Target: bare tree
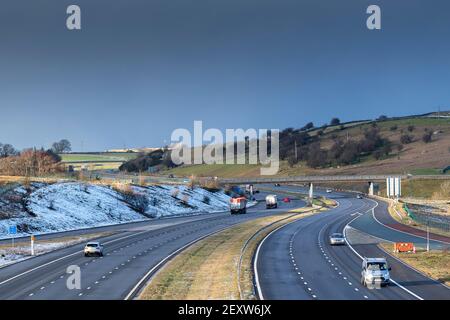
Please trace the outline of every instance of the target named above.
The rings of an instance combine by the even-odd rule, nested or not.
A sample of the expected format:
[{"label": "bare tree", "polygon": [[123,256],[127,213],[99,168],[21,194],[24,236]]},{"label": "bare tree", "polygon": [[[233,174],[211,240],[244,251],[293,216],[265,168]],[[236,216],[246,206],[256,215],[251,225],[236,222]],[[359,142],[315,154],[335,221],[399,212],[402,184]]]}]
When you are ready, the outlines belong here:
[{"label": "bare tree", "polygon": [[70,152],[71,150],[71,143],[67,139],[63,139],[59,141],[52,144],[52,151],[56,153],[61,153]]}]

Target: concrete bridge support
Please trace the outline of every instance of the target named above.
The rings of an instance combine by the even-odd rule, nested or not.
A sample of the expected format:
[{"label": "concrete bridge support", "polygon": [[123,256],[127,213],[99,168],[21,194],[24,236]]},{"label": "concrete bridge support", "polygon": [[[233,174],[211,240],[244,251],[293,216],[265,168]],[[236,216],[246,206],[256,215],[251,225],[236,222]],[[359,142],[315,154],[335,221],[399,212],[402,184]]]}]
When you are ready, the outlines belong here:
[{"label": "concrete bridge support", "polygon": [[312,206],[313,200],[313,183],[310,183],[309,186],[308,204],[310,206]]},{"label": "concrete bridge support", "polygon": [[375,195],[374,194],[374,184],[373,182],[369,182],[369,189],[368,194],[371,196]]}]

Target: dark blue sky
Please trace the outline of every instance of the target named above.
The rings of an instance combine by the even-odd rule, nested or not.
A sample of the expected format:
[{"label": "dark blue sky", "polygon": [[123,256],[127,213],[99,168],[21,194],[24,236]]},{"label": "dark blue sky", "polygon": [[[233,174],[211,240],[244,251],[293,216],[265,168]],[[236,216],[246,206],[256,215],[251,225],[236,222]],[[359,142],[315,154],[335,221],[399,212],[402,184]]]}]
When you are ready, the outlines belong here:
[{"label": "dark blue sky", "polygon": [[[158,146],[169,140],[172,130],[179,127],[191,128],[194,120],[203,120],[206,127],[224,128],[273,128],[300,127],[310,120],[320,126],[334,116],[347,120],[373,118],[383,114],[391,116],[435,111],[439,106],[450,110],[450,2],[446,0],[398,0],[394,1],[334,0],[43,0],[37,1],[3,0],[0,5],[0,142],[9,142],[20,148],[32,146],[48,146],[57,139],[68,138],[78,151],[83,140],[84,151],[121,147]],[[65,26],[66,9],[69,4],[78,4],[82,10],[82,31],[68,31]],[[370,31],[365,27],[366,9],[369,4],[379,4],[382,10],[382,31]]]}]

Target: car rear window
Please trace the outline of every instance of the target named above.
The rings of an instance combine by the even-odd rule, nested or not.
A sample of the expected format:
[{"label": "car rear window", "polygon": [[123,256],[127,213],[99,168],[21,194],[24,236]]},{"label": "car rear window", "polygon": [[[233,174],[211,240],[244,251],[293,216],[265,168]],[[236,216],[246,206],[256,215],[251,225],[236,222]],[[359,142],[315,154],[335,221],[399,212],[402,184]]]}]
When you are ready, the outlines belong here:
[{"label": "car rear window", "polygon": [[98,245],[99,244],[90,243],[85,246],[90,247],[97,247]]},{"label": "car rear window", "polygon": [[380,262],[372,262],[368,264],[368,270],[375,271],[383,271],[387,270],[387,266],[386,263]]}]

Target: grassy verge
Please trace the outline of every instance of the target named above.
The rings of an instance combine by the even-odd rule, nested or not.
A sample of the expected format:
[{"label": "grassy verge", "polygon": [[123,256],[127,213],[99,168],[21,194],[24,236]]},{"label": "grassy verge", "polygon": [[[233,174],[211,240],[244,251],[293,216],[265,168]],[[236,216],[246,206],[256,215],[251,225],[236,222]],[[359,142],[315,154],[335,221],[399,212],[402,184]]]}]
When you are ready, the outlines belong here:
[{"label": "grassy verge", "polygon": [[[421,199],[442,200],[446,200],[450,198],[450,181],[441,180],[423,179],[417,180],[402,180],[402,197],[408,197]],[[383,182],[380,186],[380,194],[385,195],[386,193],[386,186]]]},{"label": "grassy verge", "polygon": [[[426,226],[419,223],[410,218],[405,211],[402,203],[394,203],[393,204],[391,200],[388,207],[388,210],[393,219],[400,223],[420,230],[424,231],[428,230]],[[449,237],[450,237],[450,232],[447,232],[441,229],[430,227],[428,232]]]},{"label": "grassy verge", "polygon": [[[200,299],[245,299],[249,300],[254,299],[253,287],[252,258],[258,244],[262,238],[276,228],[291,221],[309,216],[321,210],[303,208],[300,214],[286,213],[257,219],[232,227],[198,242],[180,254],[154,276],[140,295],[138,299],[147,300],[153,300],[157,299],[170,300],[177,299],[181,300]],[[243,253],[243,246],[248,242],[246,249]]]},{"label": "grassy verge", "polygon": [[450,286],[450,250],[432,250],[429,252],[422,250],[415,253],[394,253],[392,244],[383,243],[379,245],[389,253],[416,269],[422,272],[431,278]]}]

